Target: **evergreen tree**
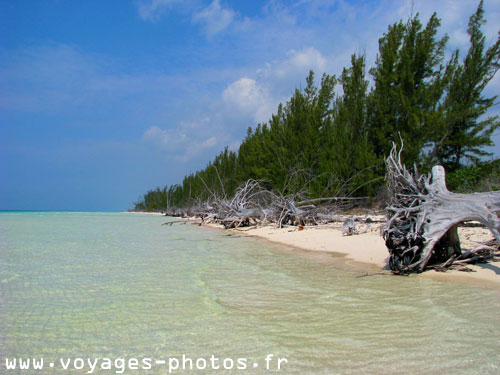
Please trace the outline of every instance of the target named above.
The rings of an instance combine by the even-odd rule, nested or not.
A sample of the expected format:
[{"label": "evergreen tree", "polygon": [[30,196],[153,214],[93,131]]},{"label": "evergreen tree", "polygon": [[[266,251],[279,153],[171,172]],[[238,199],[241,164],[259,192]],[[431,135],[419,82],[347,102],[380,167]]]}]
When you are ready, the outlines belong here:
[{"label": "evergreen tree", "polygon": [[434,113],[443,91],[442,79],[443,73],[442,61],[444,57],[444,51],[447,40],[447,36],[440,39],[435,38],[441,22],[434,13],[423,30],[417,14],[405,24],[401,21],[389,27],[388,31],[379,41],[379,53],[375,66],[370,72],[374,79],[375,86],[371,94],[370,133],[370,140],[374,146],[374,152],[379,159],[383,159],[390,151],[393,142],[400,143],[400,139],[404,139],[405,145],[403,156],[405,162],[419,162],[422,148],[428,139],[429,129],[433,127],[436,120]]},{"label": "evergreen tree", "polygon": [[372,149],[372,145],[368,142],[367,94],[368,82],[365,78],[365,57],[353,55],[351,59],[352,66],[348,69],[344,68],[340,81],[343,89],[343,94],[337,98],[333,107],[333,120],[326,124],[326,134],[325,139],[330,140],[321,157],[322,170],[326,172],[329,179],[327,185],[331,193],[338,194],[349,194],[353,193],[362,194],[370,193],[373,187],[366,184],[375,177],[373,167],[376,161]]},{"label": "evergreen tree", "polygon": [[476,11],[469,20],[468,32],[470,40],[470,47],[466,56],[462,63],[459,62],[459,50],[455,52],[449,64],[449,79],[446,96],[442,104],[441,109],[443,116],[442,126],[437,129],[431,142],[432,152],[429,156],[432,163],[442,164],[450,172],[458,169],[464,161],[469,160],[477,162],[481,156],[489,155],[483,147],[492,145],[491,135],[500,125],[498,116],[484,117],[487,111],[494,103],[497,96],[486,98],[483,93],[485,87],[499,69],[500,49],[500,36],[495,43],[488,48],[485,47],[485,37],[481,30],[481,26],[485,23],[484,18],[483,1],[481,1]]}]

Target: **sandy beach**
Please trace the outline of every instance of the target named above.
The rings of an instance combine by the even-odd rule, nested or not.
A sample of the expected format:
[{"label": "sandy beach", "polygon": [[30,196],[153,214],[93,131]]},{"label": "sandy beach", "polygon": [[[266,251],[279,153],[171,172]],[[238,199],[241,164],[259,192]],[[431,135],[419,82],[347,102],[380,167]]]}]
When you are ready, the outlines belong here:
[{"label": "sandy beach", "polygon": [[[387,264],[388,252],[381,234],[381,228],[384,224],[372,223],[365,233],[349,236],[342,236],[342,223],[337,223],[324,226],[306,227],[300,231],[297,227],[277,228],[272,225],[257,227],[234,229],[230,231],[240,234],[261,238],[276,243],[304,250],[336,253],[347,263],[359,268],[363,268],[368,273],[385,272],[390,273]],[[492,262],[483,264],[467,265],[471,272],[466,272],[454,270],[449,270],[445,272],[427,271],[421,274],[413,274],[408,277],[427,277],[437,279],[471,283],[500,289],[500,262]],[[488,228],[474,227],[461,227],[459,232],[462,248],[472,249],[482,242],[494,238]],[[208,224],[208,226],[216,228],[224,228],[219,224]],[[365,225],[361,224],[358,229],[363,231]]]},{"label": "sandy beach", "polygon": [[123,211],[123,213],[135,214],[150,215],[163,216],[166,214],[159,212],[152,212],[134,211]]},{"label": "sandy beach", "polygon": [[[301,231],[298,227],[277,228],[273,225],[245,228],[232,229],[228,231],[242,235],[264,239],[271,242],[307,251],[315,251],[335,253],[346,263],[362,269],[368,273],[385,272],[390,273],[388,266],[388,252],[381,234],[383,223],[372,223],[367,229],[364,224],[358,224],[357,230],[365,233],[348,236],[342,235],[342,222],[320,226],[314,226],[304,227]],[[500,289],[500,261],[466,266],[472,272],[466,272],[455,270],[449,270],[445,272],[438,272],[430,270],[420,274],[413,274],[409,277],[427,277],[437,279],[472,283]],[[493,238],[492,234],[487,228],[477,227],[459,227],[459,233],[460,241],[463,249],[472,249],[480,244]],[[224,230],[222,225],[210,223],[208,227]],[[164,215],[160,213],[147,212],[128,212],[139,214]],[[199,224],[199,219],[195,218],[183,219]],[[381,217],[369,216],[373,219],[380,221]]]}]

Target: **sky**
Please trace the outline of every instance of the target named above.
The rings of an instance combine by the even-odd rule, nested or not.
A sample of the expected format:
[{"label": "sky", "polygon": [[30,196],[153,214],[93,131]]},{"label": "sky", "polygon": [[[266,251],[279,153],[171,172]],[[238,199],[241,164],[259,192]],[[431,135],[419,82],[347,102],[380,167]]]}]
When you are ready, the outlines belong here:
[{"label": "sky", "polygon": [[[468,49],[467,22],[479,2],[466,0],[300,0],[294,1],[272,0],[90,0],[86,1],[52,0],[0,0],[0,210],[62,210],[121,211],[132,207],[148,189],[181,182],[184,175],[202,168],[226,146],[236,150],[248,128],[267,121],[280,103],[288,100],[296,88],[303,88],[308,71],[313,69],[318,79],[324,72],[339,75],[353,53],[365,53],[368,67],[375,62],[379,39],[391,24],[418,12],[425,23],[435,10],[442,20],[441,35],[449,34],[448,52],[460,47],[463,56]],[[496,39],[500,22],[500,0],[485,0],[485,34],[490,44]],[[486,88],[489,96],[500,94],[500,78],[498,74]],[[500,137],[497,133],[494,138],[497,145],[489,150],[500,156]],[[498,104],[489,114],[500,114]]]}]

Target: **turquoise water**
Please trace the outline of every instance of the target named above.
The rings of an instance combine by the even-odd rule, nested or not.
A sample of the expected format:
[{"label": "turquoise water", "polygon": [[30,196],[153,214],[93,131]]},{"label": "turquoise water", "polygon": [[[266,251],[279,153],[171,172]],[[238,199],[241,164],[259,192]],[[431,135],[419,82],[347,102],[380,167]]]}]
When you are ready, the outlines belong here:
[{"label": "turquoise water", "polygon": [[[183,354],[190,358],[245,359],[246,370],[178,369],[176,374],[402,374],[500,374],[500,292],[492,289],[413,277],[379,276],[359,277],[364,272],[343,267],[329,254],[302,253],[250,238],[227,236],[226,232],[186,224],[160,225],[169,219],[159,216],[118,213],[0,213],[0,374],[85,374],[90,368],[63,370],[59,359],[93,358],[166,360],[166,365],[152,363],[151,369],[125,370],[125,374],[168,374],[168,358],[180,358]],[[44,364],[54,363],[54,367],[41,370],[7,370],[5,359],[15,357],[44,358]],[[96,370],[98,374],[119,373],[120,362],[108,371]],[[287,358],[280,371],[276,369],[278,357]],[[273,353],[268,372],[264,357]]]}]

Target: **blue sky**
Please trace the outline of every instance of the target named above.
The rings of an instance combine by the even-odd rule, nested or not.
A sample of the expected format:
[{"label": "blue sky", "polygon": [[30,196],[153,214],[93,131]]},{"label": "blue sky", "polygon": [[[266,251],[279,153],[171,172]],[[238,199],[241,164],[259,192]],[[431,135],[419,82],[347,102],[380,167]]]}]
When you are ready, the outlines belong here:
[{"label": "blue sky", "polygon": [[[249,127],[268,120],[280,102],[286,101],[297,87],[303,87],[307,72],[340,74],[343,66],[347,66],[352,53],[366,53],[368,65],[376,58],[378,39],[390,24],[418,12],[425,21],[435,10],[442,19],[442,32],[450,35],[449,49],[467,49],[467,20],[477,7],[478,1],[384,0],[338,0],[258,1],[192,0],[20,1],[0,0],[0,209],[69,210],[123,210],[131,207],[148,188],[181,182],[183,175],[201,168],[226,145],[236,148]],[[500,1],[485,0],[487,23],[484,30],[491,43],[495,40],[500,22]],[[487,88],[487,93],[494,96],[500,92],[500,79],[497,75]],[[499,156],[500,147],[491,150]],[[490,113],[500,113],[497,107]]]}]

